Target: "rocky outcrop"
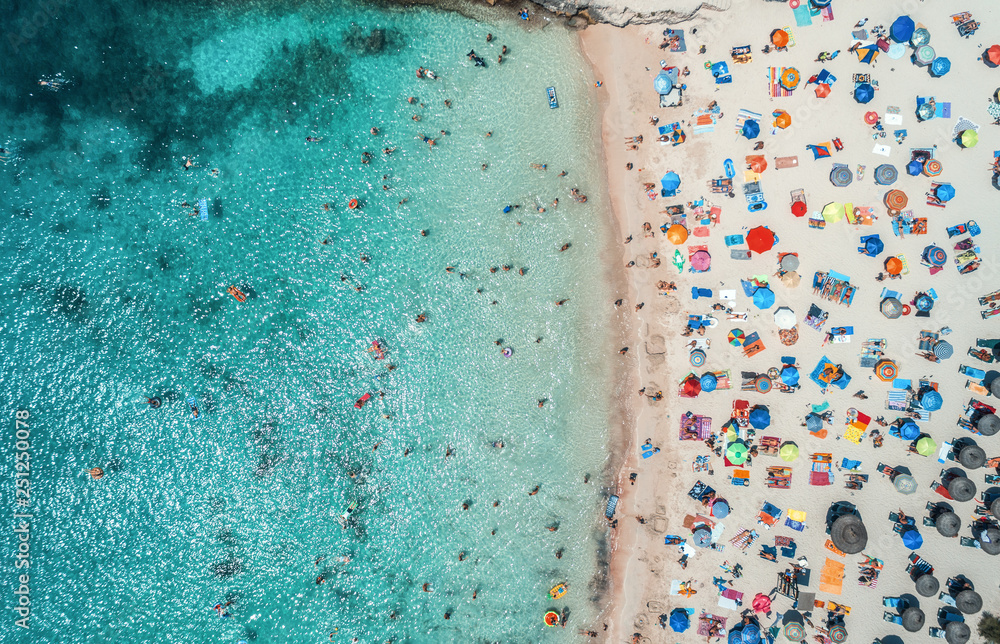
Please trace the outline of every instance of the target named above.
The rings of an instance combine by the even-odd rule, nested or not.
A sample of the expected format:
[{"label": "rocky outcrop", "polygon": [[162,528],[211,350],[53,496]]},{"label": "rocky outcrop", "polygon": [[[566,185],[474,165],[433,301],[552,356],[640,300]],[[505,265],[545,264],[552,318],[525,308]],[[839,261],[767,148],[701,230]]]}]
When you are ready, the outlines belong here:
[{"label": "rocky outcrop", "polygon": [[538,5],[555,14],[570,17],[570,26],[580,27],[583,18],[592,23],[605,23],[620,27],[632,24],[648,24],[653,23],[674,24],[690,20],[701,10],[716,11],[724,11],[730,7],[732,0],[708,0],[704,1],[678,0],[638,0],[630,5],[623,0],[532,0]]}]

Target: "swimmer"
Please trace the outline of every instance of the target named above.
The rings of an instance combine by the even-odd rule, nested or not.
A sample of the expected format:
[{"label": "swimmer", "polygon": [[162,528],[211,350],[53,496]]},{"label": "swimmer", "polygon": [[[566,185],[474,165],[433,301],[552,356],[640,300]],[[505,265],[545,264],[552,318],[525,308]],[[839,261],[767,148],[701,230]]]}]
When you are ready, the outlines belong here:
[{"label": "swimmer", "polygon": [[367,255],[363,254],[360,255],[360,260],[365,263],[367,263],[369,262],[369,258]]},{"label": "swimmer", "polygon": [[550,532],[554,532],[558,530],[558,524],[551,526],[546,526],[547,528]]},{"label": "swimmer", "polygon": [[421,323],[426,321],[427,318],[425,313],[420,313],[415,319],[417,323]]},{"label": "swimmer", "polygon": [[527,270],[523,267],[519,269],[519,275],[524,276],[526,271]]},{"label": "swimmer", "polygon": [[492,33],[488,33],[486,37],[486,42],[491,42],[493,39],[493,37]]},{"label": "swimmer", "polygon": [[502,48],[501,52],[502,54],[506,54],[508,50],[507,49],[506,45],[503,45]]},{"label": "swimmer", "polygon": [[185,162],[184,163],[184,169],[187,170],[195,165],[193,163],[190,158],[184,157],[183,157]]},{"label": "swimmer", "polygon": [[630,347],[623,347],[623,348],[619,350],[619,354],[622,355],[626,354],[628,352],[629,348]]},{"label": "swimmer", "polygon": [[533,496],[537,494],[538,493],[540,488],[539,487],[537,484],[530,493],[529,491],[529,496]]},{"label": "swimmer", "polygon": [[463,503],[462,506],[462,510],[466,510],[465,511],[469,510],[469,504],[467,503]]},{"label": "swimmer", "polygon": [[475,600],[477,598],[478,590],[474,590],[472,595],[472,599]]},{"label": "swimmer", "polygon": [[407,448],[404,449],[403,457],[408,457],[410,454],[411,449],[407,447]]},{"label": "swimmer", "polygon": [[424,583],[422,587],[422,591],[425,592],[431,592],[429,588],[430,588],[430,584],[428,583]]},{"label": "swimmer", "polygon": [[451,613],[447,611],[444,614],[444,619],[449,620],[451,616]]},{"label": "swimmer", "polygon": [[563,554],[563,550],[562,549],[558,549],[555,551],[555,555],[557,559],[561,559]]},{"label": "swimmer", "polygon": [[415,102],[415,98],[411,96],[407,98],[407,102],[411,104],[412,104]]},{"label": "swimmer", "polygon": [[452,105],[450,100],[446,99],[445,98],[444,103],[445,107],[450,108],[451,108]]},{"label": "swimmer", "polygon": [[420,235],[423,237],[429,236],[428,235],[428,231],[423,229],[420,231]]},{"label": "swimmer", "polygon": [[486,171],[488,166],[486,163],[484,163],[481,165],[481,169],[484,171]]},{"label": "swimmer", "polygon": [[496,499],[493,503],[493,507],[498,507],[499,505],[499,501],[497,500]]},{"label": "swimmer", "polygon": [[559,201],[557,197],[553,202],[552,206],[554,209],[558,207],[558,205]]},{"label": "swimmer", "polygon": [[450,456],[453,455],[453,451],[450,445],[448,447],[447,445],[445,457],[446,459]]},{"label": "swimmer", "polygon": [[498,64],[502,64],[503,58],[503,56],[502,55],[498,55]]},{"label": "swimmer", "polygon": [[455,272],[455,268],[452,266],[448,266],[444,269],[449,273],[453,273]]},{"label": "swimmer", "polygon": [[565,302],[568,302],[568,298],[560,300],[559,300],[554,303],[558,306],[562,306]]},{"label": "swimmer", "polygon": [[371,135],[376,135],[379,133],[379,129],[378,128],[373,126],[370,130]]},{"label": "swimmer", "polygon": [[616,308],[621,306],[623,303],[623,299],[619,299],[615,301],[614,304]]},{"label": "swimmer", "polygon": [[418,122],[422,119],[421,118],[419,115],[413,115],[411,118],[412,121]]},{"label": "swimmer", "polygon": [[325,580],[323,576],[321,575],[317,577],[315,583],[318,585],[324,583]]},{"label": "swimmer", "polygon": [[502,270],[506,272],[511,270],[511,266],[507,265],[503,265],[502,268]]},{"label": "swimmer", "polygon": [[570,248],[571,244],[572,243],[566,243],[560,248],[560,252],[563,252]]},{"label": "swimmer", "polygon": [[502,339],[498,339],[494,341],[494,344],[499,346],[503,341]]},{"label": "swimmer", "polygon": [[547,170],[547,164],[530,163],[531,168],[539,170]]},{"label": "swimmer", "polygon": [[397,147],[388,148],[388,147],[383,149],[383,153],[387,155],[388,155],[395,151]]},{"label": "swimmer", "polygon": [[306,137],[306,142],[318,142],[322,140],[322,138],[320,137],[315,137],[310,136]]},{"label": "swimmer", "polygon": [[546,212],[545,208],[539,205],[540,206],[536,206],[536,210],[538,213],[542,213]]},{"label": "swimmer", "polygon": [[558,176],[558,177],[562,177],[567,176],[568,172],[564,170]]},{"label": "swimmer", "polygon": [[490,267],[489,270],[492,273],[496,273],[497,269],[498,271],[497,267]]}]

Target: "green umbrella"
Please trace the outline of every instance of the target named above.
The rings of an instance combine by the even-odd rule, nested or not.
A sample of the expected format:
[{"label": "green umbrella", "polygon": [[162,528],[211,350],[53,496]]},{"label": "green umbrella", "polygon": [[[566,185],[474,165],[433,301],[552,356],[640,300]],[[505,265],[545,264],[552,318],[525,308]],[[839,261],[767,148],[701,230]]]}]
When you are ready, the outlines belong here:
[{"label": "green umbrella", "polygon": [[961,145],[966,148],[970,148],[974,147],[978,142],[978,135],[976,131],[971,129],[965,130],[961,133]]},{"label": "green umbrella", "polygon": [[834,202],[826,205],[822,211],[822,215],[825,220],[830,223],[835,223],[843,219],[845,215],[845,209],[843,204]]},{"label": "green umbrella", "polygon": [[916,449],[918,454],[926,456],[932,455],[935,451],[937,446],[935,441],[929,436],[921,437],[917,442]]},{"label": "green umbrella", "polygon": [[779,457],[786,462],[793,462],[799,455],[799,448],[795,443],[787,442],[781,446],[779,453]]},{"label": "green umbrella", "polygon": [[728,445],[726,452],[726,458],[734,465],[741,465],[746,462],[749,451],[747,447],[742,441],[736,441]]}]

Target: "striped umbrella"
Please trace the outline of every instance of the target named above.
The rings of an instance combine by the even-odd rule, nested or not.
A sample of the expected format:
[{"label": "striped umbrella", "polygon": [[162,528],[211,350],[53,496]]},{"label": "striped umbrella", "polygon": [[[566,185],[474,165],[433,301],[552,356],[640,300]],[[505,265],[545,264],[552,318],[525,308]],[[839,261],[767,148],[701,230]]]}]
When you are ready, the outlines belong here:
[{"label": "striped umbrella", "polygon": [[759,375],[753,382],[754,388],[759,393],[768,393],[772,388],[773,384],[770,378],[765,375]]},{"label": "striped umbrella", "polygon": [[933,48],[929,45],[924,45],[917,48],[912,56],[913,62],[919,66],[927,66],[935,59],[936,54]]},{"label": "striped umbrella", "polygon": [[909,495],[914,493],[918,490],[918,485],[916,481],[911,475],[899,474],[893,478],[893,483],[897,491],[905,495]]},{"label": "striped umbrella", "polygon": [[936,357],[940,359],[946,359],[952,356],[954,352],[953,346],[949,342],[941,340],[934,345],[933,352]]},{"label": "striped umbrella", "polygon": [[923,170],[924,175],[933,177],[941,174],[943,168],[940,161],[933,159],[929,159],[924,163]]},{"label": "striped umbrella", "polygon": [[696,367],[700,367],[704,365],[706,359],[706,355],[704,351],[696,349],[690,352],[690,364]]},{"label": "striped umbrella", "polygon": [[790,91],[795,89],[799,84],[801,80],[801,74],[796,68],[786,68],[782,73],[779,80],[781,86]]},{"label": "striped umbrella", "polygon": [[934,118],[935,114],[935,107],[929,103],[926,102],[919,105],[916,112],[919,121],[925,121]]},{"label": "striped umbrella", "polygon": [[851,184],[853,180],[853,174],[849,168],[845,165],[835,165],[830,174],[830,180],[833,185],[839,187],[845,187]]},{"label": "striped umbrella", "polygon": [[787,639],[792,642],[800,642],[804,640],[806,636],[802,623],[795,621],[790,621],[784,625],[784,634]]},{"label": "striped umbrella", "polygon": [[908,204],[908,200],[905,194],[900,190],[895,189],[887,192],[884,198],[884,202],[887,208],[894,210],[902,210]]},{"label": "striped umbrella", "polygon": [[875,373],[880,380],[888,382],[893,380],[897,373],[897,366],[892,360],[884,359],[875,364]]},{"label": "striped umbrella", "polygon": [[933,266],[941,267],[947,262],[947,253],[941,248],[934,245],[930,245],[923,250],[923,255],[927,262]]},{"label": "striped umbrella", "polygon": [[728,340],[731,345],[739,347],[742,346],[745,340],[745,333],[740,329],[737,328],[730,331],[728,335]]},{"label": "striped umbrella", "polygon": [[876,182],[881,185],[891,185],[897,180],[898,174],[897,170],[892,164],[880,164],[875,170],[874,174]]},{"label": "striped umbrella", "polygon": [[925,28],[921,27],[914,30],[914,31],[910,39],[911,46],[916,47],[920,47],[928,44],[930,40],[930,32]]},{"label": "striped umbrella", "polygon": [[843,625],[838,624],[831,627],[829,631],[829,636],[832,641],[837,644],[841,644],[842,642],[846,641],[848,634]]}]

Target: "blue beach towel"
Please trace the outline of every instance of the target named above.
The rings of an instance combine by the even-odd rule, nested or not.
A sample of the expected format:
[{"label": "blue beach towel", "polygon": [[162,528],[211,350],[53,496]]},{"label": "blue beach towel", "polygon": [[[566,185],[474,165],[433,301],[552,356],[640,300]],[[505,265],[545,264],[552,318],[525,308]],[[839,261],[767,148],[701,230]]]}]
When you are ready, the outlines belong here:
[{"label": "blue beach towel", "polygon": [[803,3],[793,10],[797,26],[802,27],[807,26],[811,26],[812,22],[808,3]]},{"label": "blue beach towel", "polygon": [[705,298],[705,297],[712,298],[712,290],[704,288],[692,287],[692,298],[696,300],[700,297]]},{"label": "blue beach towel", "polygon": [[731,246],[740,245],[744,244],[744,236],[740,234],[735,235],[729,235],[725,237],[725,242],[727,246]]},{"label": "blue beach towel", "polygon": [[786,526],[792,529],[800,532],[804,531],[805,525],[804,523],[796,521],[786,518],[785,523]]}]

